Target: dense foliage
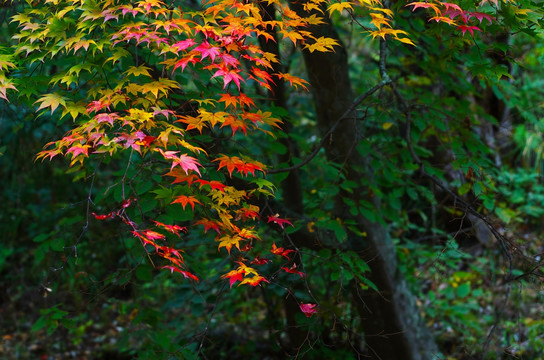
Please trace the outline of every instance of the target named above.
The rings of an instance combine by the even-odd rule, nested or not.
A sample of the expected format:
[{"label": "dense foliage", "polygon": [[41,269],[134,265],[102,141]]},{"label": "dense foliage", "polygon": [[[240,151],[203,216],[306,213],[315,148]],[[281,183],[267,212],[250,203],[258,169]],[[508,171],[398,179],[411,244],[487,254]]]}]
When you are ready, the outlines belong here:
[{"label": "dense foliage", "polygon": [[452,359],[521,357],[535,360],[543,350],[539,298],[542,203],[542,52],[541,46],[543,5],[529,1],[402,2],[366,0],[360,2],[211,0],[202,2],[48,0],[4,3],[2,9],[0,60],[2,207],[0,225],[5,240],[0,252],[2,326],[6,329],[0,350],[10,358],[130,358],[153,359],[218,358],[313,358]]}]

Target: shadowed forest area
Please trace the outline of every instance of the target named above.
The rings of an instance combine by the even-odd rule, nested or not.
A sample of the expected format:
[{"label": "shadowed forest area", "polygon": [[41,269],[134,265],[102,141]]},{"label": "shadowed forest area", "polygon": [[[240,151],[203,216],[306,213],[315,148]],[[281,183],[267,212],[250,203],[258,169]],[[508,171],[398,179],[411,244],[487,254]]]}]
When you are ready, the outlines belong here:
[{"label": "shadowed forest area", "polygon": [[544,243],[544,68],[544,3],[527,0],[496,0],[440,2],[292,0],[129,1],[119,0],[2,1],[0,14],[0,359],[363,359],[404,360],[541,359],[544,352],[542,289]]}]

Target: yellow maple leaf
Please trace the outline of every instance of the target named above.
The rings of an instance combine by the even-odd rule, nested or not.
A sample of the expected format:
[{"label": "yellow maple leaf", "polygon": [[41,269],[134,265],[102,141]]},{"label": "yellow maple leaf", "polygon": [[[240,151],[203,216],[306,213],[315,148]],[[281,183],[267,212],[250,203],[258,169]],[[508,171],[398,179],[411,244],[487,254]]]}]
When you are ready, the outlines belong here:
[{"label": "yellow maple leaf", "polygon": [[330,38],[322,37],[320,37],[314,40],[316,41],[312,44],[306,44],[303,49],[307,49],[312,53],[315,51],[325,52],[334,51],[334,46],[340,46],[340,45],[337,40]]},{"label": "yellow maple leaf", "polygon": [[335,3],[330,5],[327,9],[329,13],[330,17],[336,11],[340,13],[341,15],[344,10],[348,10],[352,11],[353,10],[352,5],[354,3],[348,2],[338,2],[340,3]]},{"label": "yellow maple leaf", "polygon": [[225,247],[230,255],[230,251],[233,246],[237,246],[235,247],[240,251],[239,242],[245,239],[237,235],[232,235],[234,236],[228,235],[224,235],[226,236],[223,236],[217,240],[215,240],[219,242],[218,249],[218,250],[223,247]]},{"label": "yellow maple leaf", "polygon": [[371,19],[371,24],[373,24],[377,29],[381,29],[382,25],[384,25],[390,28],[391,26],[390,22],[391,20],[387,18],[383,15],[379,13],[370,13]]}]

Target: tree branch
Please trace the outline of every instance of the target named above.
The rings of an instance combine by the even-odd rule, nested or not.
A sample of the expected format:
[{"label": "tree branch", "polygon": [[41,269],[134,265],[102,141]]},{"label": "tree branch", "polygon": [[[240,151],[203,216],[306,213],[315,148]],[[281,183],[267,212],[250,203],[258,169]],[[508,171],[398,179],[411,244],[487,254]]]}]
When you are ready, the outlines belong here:
[{"label": "tree branch", "polygon": [[291,171],[299,168],[305,165],[311,161],[317,154],[326,142],[329,136],[333,133],[343,120],[347,119],[354,110],[367,98],[373,94],[378,90],[384,86],[392,83],[391,79],[387,78],[388,79],[384,79],[376,85],[359,96],[355,100],[342,115],[333,125],[323,136],[321,140],[314,150],[301,162],[290,167],[270,170],[266,173],[272,174]]}]

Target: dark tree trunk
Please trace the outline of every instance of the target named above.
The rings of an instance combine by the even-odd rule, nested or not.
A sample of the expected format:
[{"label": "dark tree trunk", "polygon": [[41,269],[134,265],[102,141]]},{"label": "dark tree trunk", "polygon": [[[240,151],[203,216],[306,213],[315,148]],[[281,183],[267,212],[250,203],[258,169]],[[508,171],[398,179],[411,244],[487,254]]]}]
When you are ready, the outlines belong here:
[{"label": "dark tree trunk", "polygon": [[[348,194],[339,193],[336,200],[335,217],[354,219],[367,236],[359,237],[353,234],[349,234],[347,247],[361,256],[371,268],[370,279],[379,287],[380,293],[371,290],[361,291],[354,287],[352,291],[355,304],[359,312],[367,346],[367,353],[371,358],[393,360],[415,360],[436,358],[438,350],[430,331],[426,328],[420,316],[415,297],[411,293],[403,276],[398,269],[395,247],[384,225],[371,222],[361,216],[352,216],[343,204],[343,197]],[[336,48],[334,52],[323,53],[303,51],[304,59],[315,102],[318,126],[322,135],[334,126],[354,101],[354,97],[348,73],[347,55],[343,48]],[[347,179],[360,183],[363,178],[368,184],[373,181],[368,159],[358,154],[355,147],[361,136],[355,112],[351,116],[341,121],[327,140],[325,147],[328,160],[341,164]],[[348,196],[354,201],[364,200],[372,202],[376,208],[380,208],[379,199],[370,195],[370,191],[362,185]],[[310,28],[316,38],[323,36],[336,39],[341,42],[332,24],[329,23]],[[302,5],[292,4],[295,11],[302,12]]]}]

